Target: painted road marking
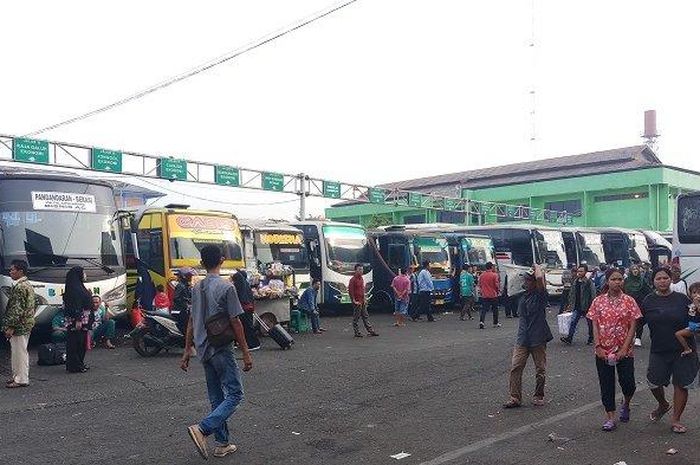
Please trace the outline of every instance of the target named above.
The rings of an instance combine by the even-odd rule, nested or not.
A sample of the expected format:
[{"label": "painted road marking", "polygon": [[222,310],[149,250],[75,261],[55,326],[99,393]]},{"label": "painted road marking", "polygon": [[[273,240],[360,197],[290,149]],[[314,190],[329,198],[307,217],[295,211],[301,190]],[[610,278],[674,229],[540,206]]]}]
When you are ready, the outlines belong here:
[{"label": "painted road marking", "polygon": [[486,439],[481,440],[444,454],[426,462],[423,462],[419,465],[440,465],[457,459],[466,455],[491,446],[495,444],[512,438],[534,430],[586,412],[596,408],[600,407],[600,401],[595,401],[577,408],[548,418],[537,422],[531,423]]}]

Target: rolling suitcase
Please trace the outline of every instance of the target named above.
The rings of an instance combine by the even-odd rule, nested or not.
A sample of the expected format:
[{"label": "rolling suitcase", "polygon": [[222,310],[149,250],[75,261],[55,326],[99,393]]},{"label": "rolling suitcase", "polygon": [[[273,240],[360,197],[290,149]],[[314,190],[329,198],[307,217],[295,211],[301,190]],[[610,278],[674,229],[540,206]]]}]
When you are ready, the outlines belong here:
[{"label": "rolling suitcase", "polygon": [[270,328],[257,314],[253,313],[255,319],[264,331],[266,331],[269,337],[273,339],[283,350],[290,349],[295,340],[292,337],[280,324],[276,324],[274,327]]},{"label": "rolling suitcase", "polygon": [[38,360],[37,364],[41,366],[49,366],[66,364],[66,345],[62,343],[49,343],[40,345],[38,349]]}]

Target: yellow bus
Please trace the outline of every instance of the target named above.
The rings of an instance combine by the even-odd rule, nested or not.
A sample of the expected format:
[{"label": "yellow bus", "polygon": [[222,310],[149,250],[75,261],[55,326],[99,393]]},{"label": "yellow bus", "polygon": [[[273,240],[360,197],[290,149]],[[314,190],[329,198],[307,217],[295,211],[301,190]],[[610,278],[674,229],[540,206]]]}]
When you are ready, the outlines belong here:
[{"label": "yellow bus", "polygon": [[185,205],[168,205],[162,208],[145,208],[131,213],[131,237],[125,240],[126,253],[128,304],[131,309],[134,305],[137,276],[137,263],[133,243],[137,242],[138,258],[146,268],[155,286],[163,285],[172,302],[172,295],[177,282],[177,270],[183,267],[197,269],[200,279],[205,273],[200,264],[200,251],[205,245],[216,244],[222,249],[225,259],[222,268],[222,276],[230,276],[238,269],[245,267],[243,256],[243,244],[241,232],[237,218],[233,214],[219,211],[203,211],[191,210]]}]

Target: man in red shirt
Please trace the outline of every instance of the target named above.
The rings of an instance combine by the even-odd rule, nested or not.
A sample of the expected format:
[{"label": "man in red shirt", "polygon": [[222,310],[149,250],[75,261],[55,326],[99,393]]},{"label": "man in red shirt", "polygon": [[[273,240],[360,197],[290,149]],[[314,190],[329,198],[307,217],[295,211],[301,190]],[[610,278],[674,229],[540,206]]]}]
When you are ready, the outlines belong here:
[{"label": "man in red shirt", "polygon": [[480,318],[479,329],[485,329],[484,321],[486,313],[491,309],[493,313],[493,324],[494,328],[501,327],[501,325],[498,321],[498,304],[500,293],[500,280],[499,275],[495,271],[492,263],[488,262],[485,267],[485,272],[480,275],[478,282],[482,303],[480,313]]},{"label": "man in red shirt", "polygon": [[348,289],[353,306],[353,328],[355,337],[363,337],[359,329],[359,319],[362,318],[364,326],[370,336],[378,336],[378,334],[374,331],[370,322],[366,304],[365,291],[365,286],[363,276],[363,264],[356,264],[354,268],[354,276],[349,280]]}]

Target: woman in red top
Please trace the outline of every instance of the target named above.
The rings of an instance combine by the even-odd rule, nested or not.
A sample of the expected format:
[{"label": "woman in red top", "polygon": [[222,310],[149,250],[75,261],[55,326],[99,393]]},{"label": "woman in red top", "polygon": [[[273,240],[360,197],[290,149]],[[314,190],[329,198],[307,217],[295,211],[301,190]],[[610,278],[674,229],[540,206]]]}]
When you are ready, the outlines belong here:
[{"label": "woman in red top", "polygon": [[602,402],[606,412],[606,420],[601,428],[605,431],[613,431],[616,427],[615,382],[615,368],[624,398],[620,411],[620,422],[627,423],[630,417],[630,402],[635,392],[636,386],[634,372],[633,343],[637,321],[641,316],[641,312],[633,297],[624,294],[622,290],[624,279],[622,272],[617,267],[606,272],[606,285],[601,295],[594,299],[587,316],[593,323],[596,364],[599,380]]}]

